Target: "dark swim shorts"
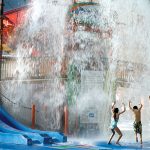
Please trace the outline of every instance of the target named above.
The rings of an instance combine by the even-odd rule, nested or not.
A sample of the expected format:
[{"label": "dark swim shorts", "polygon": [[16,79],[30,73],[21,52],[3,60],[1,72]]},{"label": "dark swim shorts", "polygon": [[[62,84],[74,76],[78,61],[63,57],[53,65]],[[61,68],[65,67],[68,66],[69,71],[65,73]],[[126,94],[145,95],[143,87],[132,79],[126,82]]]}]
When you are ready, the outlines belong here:
[{"label": "dark swim shorts", "polygon": [[142,125],[140,120],[139,122],[134,122],[133,124],[135,134],[136,133],[142,134]]}]

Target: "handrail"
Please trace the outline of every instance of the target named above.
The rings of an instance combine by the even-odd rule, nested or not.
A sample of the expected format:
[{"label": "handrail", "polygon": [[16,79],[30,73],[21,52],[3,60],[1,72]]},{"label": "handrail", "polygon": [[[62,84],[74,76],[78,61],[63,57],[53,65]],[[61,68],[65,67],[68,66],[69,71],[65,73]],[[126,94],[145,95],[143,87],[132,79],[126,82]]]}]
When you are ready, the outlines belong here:
[{"label": "handrail", "polygon": [[6,99],[8,101],[14,104],[18,104],[16,103],[15,103],[8,98],[4,95],[1,93],[0,94],[0,95]]},{"label": "handrail", "polygon": [[[1,92],[0,95],[1,96],[11,103],[15,105],[18,105],[22,107],[23,108],[32,110],[31,109],[33,108],[21,105],[18,103],[16,103],[11,100],[3,94]],[[40,111],[36,109],[36,112],[38,112]]]}]

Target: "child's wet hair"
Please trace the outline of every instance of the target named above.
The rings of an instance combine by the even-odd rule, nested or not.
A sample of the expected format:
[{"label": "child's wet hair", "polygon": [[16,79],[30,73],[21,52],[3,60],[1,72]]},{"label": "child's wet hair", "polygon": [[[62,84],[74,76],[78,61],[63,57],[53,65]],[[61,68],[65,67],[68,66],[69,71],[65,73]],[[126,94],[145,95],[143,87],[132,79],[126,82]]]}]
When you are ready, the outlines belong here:
[{"label": "child's wet hair", "polygon": [[136,106],[134,106],[133,109],[137,109],[138,111],[138,107]]},{"label": "child's wet hair", "polygon": [[119,109],[118,108],[114,108],[114,112],[113,110],[114,114],[114,118],[116,121],[116,115],[119,111]]},{"label": "child's wet hair", "polygon": [[119,109],[118,108],[114,108],[114,113],[118,113],[119,111]]}]

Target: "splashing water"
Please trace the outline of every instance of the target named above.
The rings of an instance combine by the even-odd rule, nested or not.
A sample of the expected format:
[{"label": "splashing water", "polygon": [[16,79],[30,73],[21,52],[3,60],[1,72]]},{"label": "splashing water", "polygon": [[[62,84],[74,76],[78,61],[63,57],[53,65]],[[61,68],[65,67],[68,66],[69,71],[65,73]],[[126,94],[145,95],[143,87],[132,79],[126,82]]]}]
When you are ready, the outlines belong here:
[{"label": "splashing water", "polygon": [[[16,78],[14,81],[6,82],[4,83],[5,91],[11,87],[12,87],[7,96],[15,102],[27,107],[31,107],[32,103],[36,104],[37,114],[37,124],[41,128],[46,129],[57,130],[61,130],[63,122],[62,120],[63,110],[63,105],[65,102],[65,91],[64,86],[62,82],[60,71],[61,71],[61,66],[63,55],[63,48],[64,38],[63,40],[65,22],[66,12],[68,8],[68,3],[60,1],[50,1],[46,0],[42,1],[38,0],[34,0],[32,4],[26,15],[25,23],[16,29],[15,37],[13,38],[11,42],[15,41],[16,47],[16,56],[17,64],[14,71]],[[28,124],[30,124],[30,115],[23,115],[22,118],[20,114],[19,118]],[[14,108],[14,113],[17,115],[21,108],[17,107],[18,108]]]},{"label": "splashing water", "polygon": [[[149,82],[150,80],[149,73],[150,54],[148,42],[150,40],[149,35],[150,30],[149,27],[149,12],[150,2],[147,0],[141,2],[140,0],[99,0],[99,3],[84,3],[80,2],[78,6],[70,1],[66,1],[34,0],[32,6],[28,11],[25,24],[17,28],[16,33],[16,44],[17,66],[13,73],[17,73],[17,81],[6,82],[5,88],[12,87],[9,93],[9,98],[28,106],[35,102],[37,109],[42,111],[37,116],[37,123],[41,128],[54,130],[58,130],[62,129],[62,125],[63,105],[67,103],[69,107],[69,132],[79,134],[83,128],[84,135],[89,131],[90,134],[93,130],[99,131],[100,135],[108,130],[110,119],[110,109],[111,101],[116,99],[119,108],[124,101],[126,105],[129,99],[133,99],[133,104],[138,104],[141,97],[147,97],[149,89]],[[131,129],[132,120],[129,113],[121,116],[120,125],[122,129],[127,125],[124,130]],[[143,126],[148,126],[148,104],[147,99],[144,98],[144,108],[142,113],[146,113],[147,117],[143,115]],[[33,73],[36,74],[37,80],[32,80]],[[38,67],[42,65],[46,67],[43,70]],[[131,121],[128,126],[126,117]],[[20,112],[19,107],[14,111]],[[29,119],[25,118],[26,122]]]},{"label": "splashing water", "polygon": [[144,105],[142,112],[143,132],[145,140],[149,138],[149,120],[148,109],[150,104],[148,100],[149,90],[149,82],[150,80],[149,75],[150,71],[149,64],[149,58],[150,54],[148,42],[150,39],[149,37],[150,29],[148,28],[149,24],[149,11],[150,3],[148,0],[144,1],[139,1],[141,0],[135,1],[136,0],[118,1],[109,1],[105,2],[108,7],[106,8],[116,12],[116,19],[115,24],[113,30],[113,36],[112,41],[113,53],[112,58],[118,62],[112,62],[111,66],[116,69],[116,75],[115,73],[117,83],[116,94],[116,99],[118,103],[118,107],[121,107],[121,103],[124,102],[127,108],[127,112],[121,117],[119,126],[124,130],[125,136],[129,137],[132,134],[129,134],[128,130],[133,130],[132,124],[134,120],[131,116],[132,116],[128,108],[128,101],[131,100],[133,104],[131,105],[138,105],[141,100]]}]

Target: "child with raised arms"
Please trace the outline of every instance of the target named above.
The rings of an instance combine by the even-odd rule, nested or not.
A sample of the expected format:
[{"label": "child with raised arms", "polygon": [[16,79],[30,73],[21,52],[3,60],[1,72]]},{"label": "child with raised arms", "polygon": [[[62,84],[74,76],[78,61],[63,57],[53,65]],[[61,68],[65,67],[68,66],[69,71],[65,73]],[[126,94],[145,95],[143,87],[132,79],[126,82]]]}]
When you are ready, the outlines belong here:
[{"label": "child with raised arms", "polygon": [[116,144],[119,144],[120,146],[119,142],[122,137],[122,133],[118,127],[117,125],[119,120],[120,115],[124,113],[126,111],[124,103],[123,104],[123,110],[120,112],[118,108],[115,108],[115,101],[112,105],[111,111],[112,113],[111,123],[110,128],[112,132],[112,134],[109,140],[108,144],[110,144],[113,137],[114,137],[116,131],[119,135],[118,140],[117,139]]},{"label": "child with raised arms", "polygon": [[135,134],[136,142],[138,142],[138,136],[137,136],[139,133],[140,137],[140,142],[142,145],[142,130],[141,115],[141,110],[143,106],[141,102],[139,109],[137,106],[133,106],[132,108],[131,103],[131,101],[129,101],[129,107],[132,112],[133,112],[134,116],[134,121],[133,126]]}]

